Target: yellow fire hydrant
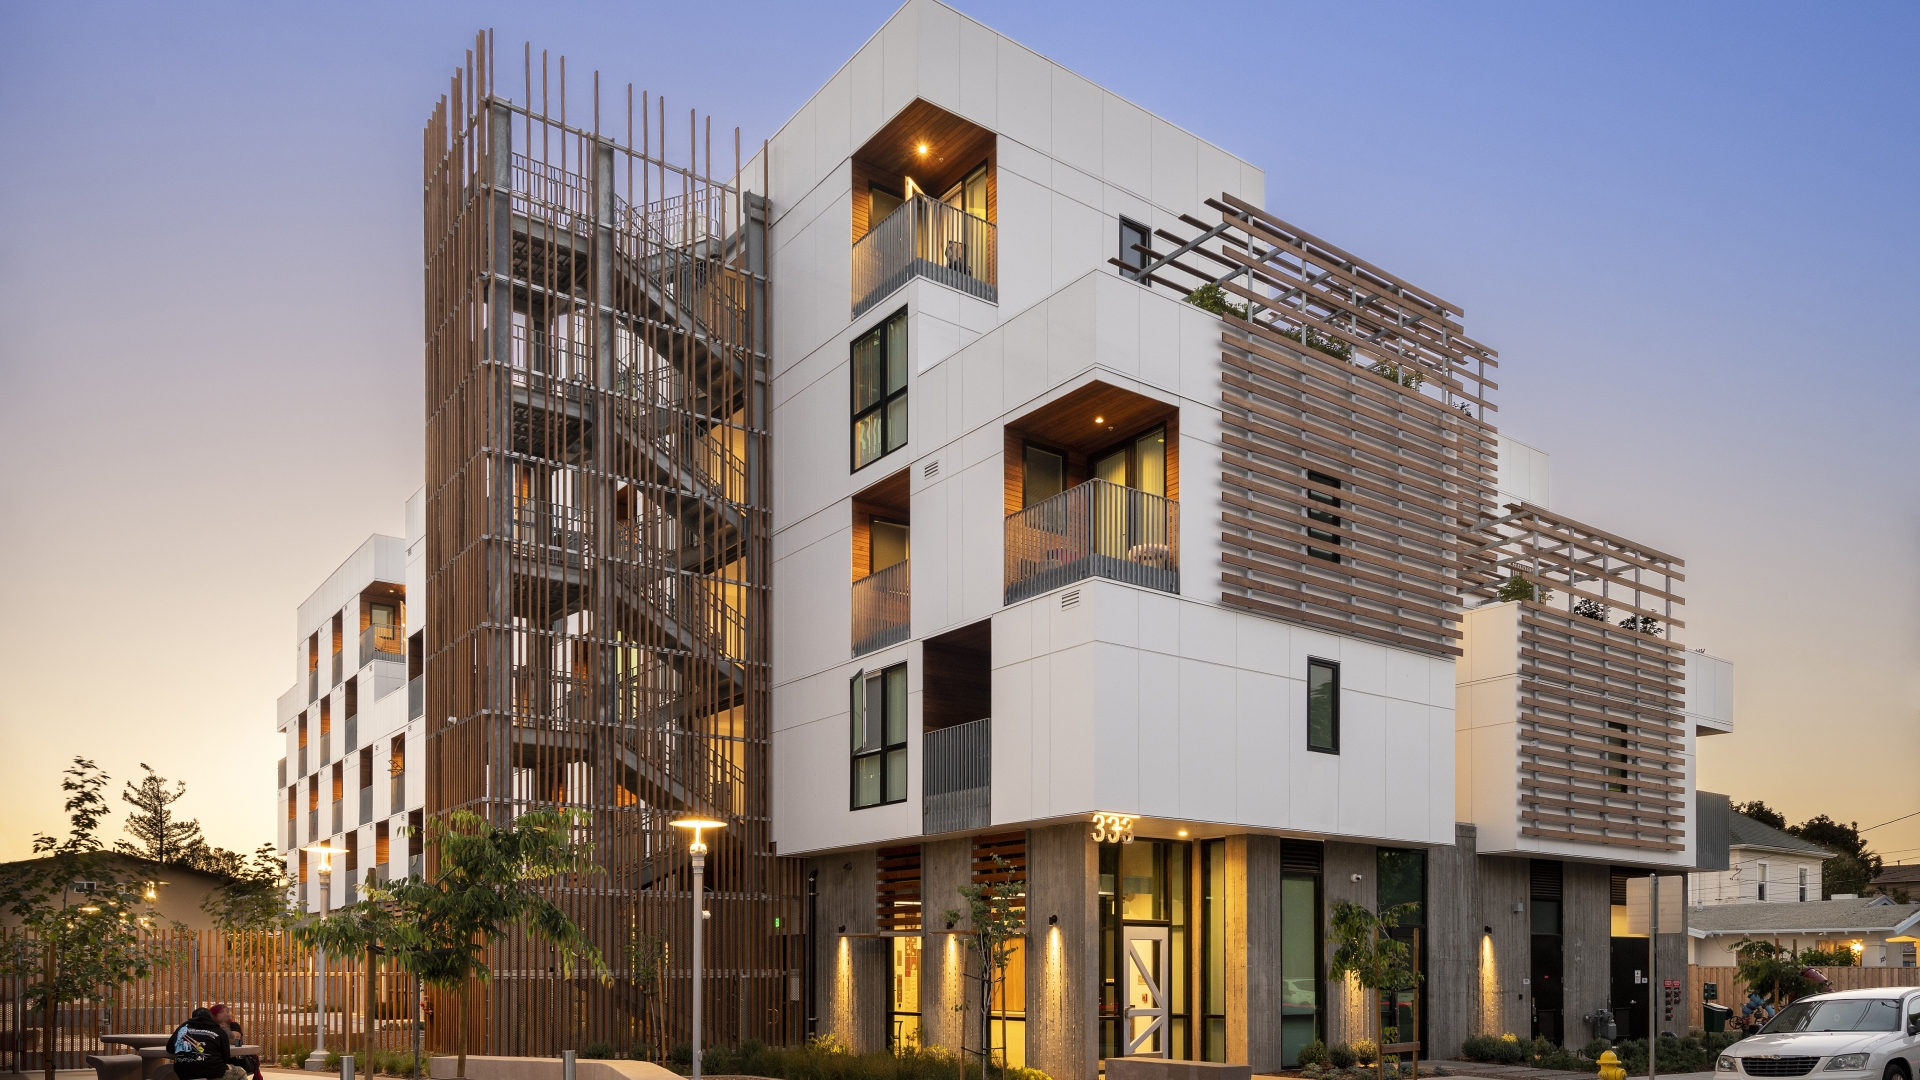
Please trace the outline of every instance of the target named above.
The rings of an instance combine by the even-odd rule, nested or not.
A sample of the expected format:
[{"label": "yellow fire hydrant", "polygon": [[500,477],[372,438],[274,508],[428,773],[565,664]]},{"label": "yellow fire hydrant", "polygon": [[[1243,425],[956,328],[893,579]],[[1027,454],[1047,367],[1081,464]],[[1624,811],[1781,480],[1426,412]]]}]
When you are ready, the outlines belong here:
[{"label": "yellow fire hydrant", "polygon": [[1599,1080],[1626,1080],[1626,1073],[1618,1058],[1612,1050],[1605,1050],[1598,1060],[1599,1067],[1598,1076]]}]

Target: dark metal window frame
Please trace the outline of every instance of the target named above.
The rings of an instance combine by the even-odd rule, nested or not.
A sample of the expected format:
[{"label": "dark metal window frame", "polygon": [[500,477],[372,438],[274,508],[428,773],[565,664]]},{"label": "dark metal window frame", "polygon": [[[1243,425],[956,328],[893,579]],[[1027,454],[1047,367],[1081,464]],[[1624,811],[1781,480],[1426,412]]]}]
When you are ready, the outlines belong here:
[{"label": "dark metal window frame", "polygon": [[1151,230],[1145,225],[1121,215],[1118,219],[1118,259],[1128,267],[1121,270],[1122,276],[1132,280],[1138,280],[1148,261],[1146,253],[1132,250],[1130,232],[1137,233],[1137,243],[1150,246],[1152,238]]},{"label": "dark metal window frame", "polygon": [[[906,717],[902,717],[901,730],[904,738],[898,742],[887,742],[887,730],[885,678],[896,669],[904,674],[908,665],[903,661],[874,671],[860,669],[851,677],[849,685],[849,726],[850,744],[860,722],[864,719],[860,714],[865,708],[864,695],[866,682],[874,677],[883,681],[880,696],[883,712],[879,720],[880,741],[878,749],[863,752],[850,748],[849,771],[849,808],[855,811],[906,802],[912,762],[902,775],[907,776],[897,794],[888,790],[887,758],[894,751],[906,752],[908,745]],[[880,762],[880,799],[876,802],[863,804],[858,800],[859,764],[870,757]]]},{"label": "dark metal window frame", "polygon": [[[1306,685],[1307,701],[1307,751],[1337,755],[1340,751],[1340,662],[1309,656]],[[1314,745],[1312,712],[1313,706],[1313,672],[1316,667],[1324,668],[1331,673],[1332,692],[1330,696],[1330,716],[1331,739],[1328,745]]]},{"label": "dark metal window frame", "polygon": [[[875,403],[862,410],[858,403],[858,369],[854,360],[854,351],[860,342],[871,335],[878,334],[881,373],[884,378],[889,368],[885,327],[895,319],[907,319],[908,307],[902,306],[849,340],[849,381],[848,385],[850,412],[849,437],[849,458],[850,472],[856,473],[882,460],[896,451],[906,448],[907,441],[903,440],[899,446],[889,449],[888,417],[894,400],[906,398],[911,380],[911,370],[899,388],[887,387]],[[861,421],[875,413],[879,414],[881,427],[880,452],[865,464],[859,461],[858,433]]]}]

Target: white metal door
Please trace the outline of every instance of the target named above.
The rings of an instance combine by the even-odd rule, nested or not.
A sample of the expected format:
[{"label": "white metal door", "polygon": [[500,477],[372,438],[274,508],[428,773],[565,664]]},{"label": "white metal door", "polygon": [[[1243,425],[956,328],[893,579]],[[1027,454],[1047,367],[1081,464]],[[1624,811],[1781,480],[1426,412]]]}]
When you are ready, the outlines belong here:
[{"label": "white metal door", "polygon": [[1125,1056],[1170,1056],[1168,985],[1168,961],[1169,931],[1167,927],[1125,926],[1123,930],[1125,1001],[1123,1005]]}]

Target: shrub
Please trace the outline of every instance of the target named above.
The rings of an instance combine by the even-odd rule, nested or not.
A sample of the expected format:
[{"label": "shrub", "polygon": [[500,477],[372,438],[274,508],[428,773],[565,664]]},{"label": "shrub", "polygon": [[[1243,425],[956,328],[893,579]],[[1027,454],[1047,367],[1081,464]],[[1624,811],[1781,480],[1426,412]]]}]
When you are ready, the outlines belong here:
[{"label": "shrub", "polygon": [[733,1055],[725,1047],[713,1047],[703,1051],[701,1059],[703,1073],[710,1075],[727,1075],[737,1072]]},{"label": "shrub", "polygon": [[1352,1067],[1358,1059],[1354,1050],[1345,1043],[1330,1047],[1328,1051],[1329,1060],[1335,1068],[1344,1069]]},{"label": "shrub", "polygon": [[1363,1038],[1352,1043],[1351,1048],[1358,1063],[1365,1065],[1372,1065],[1379,1057],[1378,1045],[1372,1038]]},{"label": "shrub", "polygon": [[1611,1048],[1611,1044],[1606,1039],[1595,1038],[1584,1045],[1581,1049],[1581,1055],[1591,1060],[1597,1061],[1604,1052]]},{"label": "shrub", "polygon": [[674,1064],[690,1067],[692,1062],[692,1048],[690,1042],[683,1041],[675,1045],[668,1053],[668,1060]]},{"label": "shrub", "polygon": [[1231,313],[1243,320],[1246,316],[1246,305],[1232,303],[1228,298],[1228,294],[1217,284],[1209,282],[1190,293],[1185,299],[1188,303],[1217,315]]},{"label": "shrub", "polygon": [[1313,1039],[1301,1047],[1298,1056],[1298,1061],[1301,1066],[1312,1065],[1325,1065],[1328,1061],[1328,1050],[1326,1044],[1318,1039]]},{"label": "shrub", "polygon": [[1493,1061],[1502,1064],[1521,1064],[1529,1055],[1530,1045],[1519,1042],[1515,1036],[1510,1033],[1502,1035],[1495,1043],[1493,1049]]},{"label": "shrub", "polygon": [[281,1049],[276,1062],[283,1068],[294,1069],[301,1069],[306,1058],[310,1055],[312,1048],[310,1044],[299,1042],[287,1042],[281,1044]]},{"label": "shrub", "polygon": [[651,1045],[643,1041],[634,1043],[629,1052],[630,1059],[637,1061],[654,1061],[654,1051]]},{"label": "shrub", "polygon": [[593,1041],[579,1049],[576,1056],[581,1059],[613,1059],[616,1055],[613,1046],[609,1041]]},{"label": "shrub", "polygon": [[337,1051],[330,1052],[326,1055],[324,1067],[326,1072],[336,1074],[339,1072],[340,1065],[343,1055]]}]

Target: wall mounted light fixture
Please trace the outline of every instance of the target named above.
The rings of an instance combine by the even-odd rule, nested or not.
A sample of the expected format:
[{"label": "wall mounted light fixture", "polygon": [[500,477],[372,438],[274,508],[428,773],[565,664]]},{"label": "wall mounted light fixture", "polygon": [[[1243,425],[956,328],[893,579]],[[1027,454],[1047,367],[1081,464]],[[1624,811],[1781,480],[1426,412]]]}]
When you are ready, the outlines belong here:
[{"label": "wall mounted light fixture", "polygon": [[1058,917],[1056,913],[1048,916],[1048,925],[1052,926],[1058,924]]},{"label": "wall mounted light fixture", "polygon": [[1483,927],[1483,934],[1486,936],[1491,936],[1493,932],[1492,926],[1488,925]]},{"label": "wall mounted light fixture", "polygon": [[846,926],[841,924],[838,928],[838,933],[842,935],[846,934]]}]

